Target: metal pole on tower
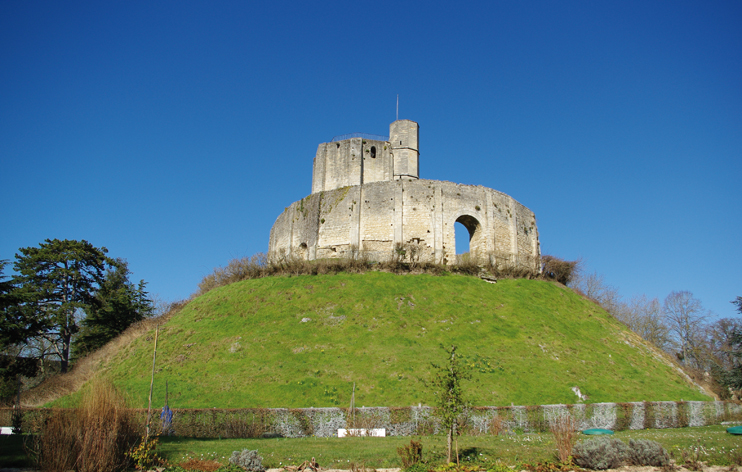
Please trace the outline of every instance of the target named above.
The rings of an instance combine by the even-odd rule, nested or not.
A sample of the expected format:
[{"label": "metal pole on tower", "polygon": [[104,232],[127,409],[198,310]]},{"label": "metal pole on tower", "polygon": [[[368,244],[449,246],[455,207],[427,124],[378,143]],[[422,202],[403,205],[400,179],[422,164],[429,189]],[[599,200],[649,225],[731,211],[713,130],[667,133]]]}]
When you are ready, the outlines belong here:
[{"label": "metal pole on tower", "polygon": [[396,119],[398,122],[399,117],[398,113],[399,105],[399,96],[397,93],[397,97],[396,112]]}]

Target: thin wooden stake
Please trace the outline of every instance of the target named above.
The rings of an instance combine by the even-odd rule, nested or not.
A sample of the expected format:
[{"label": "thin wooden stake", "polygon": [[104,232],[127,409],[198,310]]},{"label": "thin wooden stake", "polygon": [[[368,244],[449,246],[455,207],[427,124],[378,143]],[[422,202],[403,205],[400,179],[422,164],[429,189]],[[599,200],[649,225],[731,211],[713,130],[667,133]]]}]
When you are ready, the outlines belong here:
[{"label": "thin wooden stake", "polygon": [[157,346],[159,328],[159,324],[156,328],[156,333],[154,343],[153,361],[152,368],[151,381],[149,393],[148,410],[146,428],[146,434],[145,443],[150,435],[151,408],[152,402],[153,389],[155,369]]},{"label": "thin wooden stake", "polygon": [[355,394],[355,383],[354,381],[353,387],[351,401],[351,407],[352,423],[352,427],[355,428],[355,402],[354,398]]}]

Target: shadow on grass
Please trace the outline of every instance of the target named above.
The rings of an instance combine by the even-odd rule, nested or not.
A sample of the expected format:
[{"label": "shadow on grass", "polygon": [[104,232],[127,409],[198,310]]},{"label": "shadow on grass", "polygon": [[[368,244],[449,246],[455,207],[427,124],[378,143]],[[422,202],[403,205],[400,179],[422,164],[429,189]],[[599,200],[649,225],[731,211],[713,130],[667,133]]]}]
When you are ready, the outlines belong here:
[{"label": "shadow on grass", "polygon": [[11,467],[16,468],[31,467],[34,465],[32,461],[26,454],[23,441],[26,436],[12,435],[0,435],[0,465],[3,467]]}]

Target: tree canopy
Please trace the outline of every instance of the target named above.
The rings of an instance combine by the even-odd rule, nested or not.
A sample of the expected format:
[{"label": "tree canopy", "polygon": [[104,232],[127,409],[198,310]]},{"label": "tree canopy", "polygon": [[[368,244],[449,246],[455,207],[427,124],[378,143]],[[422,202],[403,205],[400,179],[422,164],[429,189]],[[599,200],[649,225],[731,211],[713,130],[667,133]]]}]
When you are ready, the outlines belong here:
[{"label": "tree canopy", "polygon": [[14,286],[4,275],[4,269],[8,262],[3,260],[0,263],[0,398],[8,397],[14,393],[16,388],[16,377],[20,375],[31,376],[36,374],[36,362],[32,359],[20,357],[17,346],[28,338],[35,329],[19,312],[16,308],[17,300],[14,294]]},{"label": "tree canopy", "polygon": [[129,270],[125,262],[108,257],[106,247],[98,248],[86,241],[47,239],[37,247],[20,248],[15,257],[14,269],[16,273],[10,282],[8,307],[3,314],[3,326],[10,326],[8,343],[23,343],[28,351],[37,351],[36,356],[43,359],[49,352],[59,357],[62,372],[67,372],[72,345],[82,325],[84,330],[82,353],[101,346],[133,322],[152,313],[152,304],[144,290],[145,284],[142,280],[137,288],[128,281]]},{"label": "tree canopy", "polygon": [[[731,367],[727,369],[723,376],[723,382],[726,386],[736,390],[742,390],[742,327],[737,323],[730,337],[729,348],[731,360]],[[730,303],[737,305],[737,311],[742,315],[742,297],[738,297]]]},{"label": "tree canopy", "polygon": [[146,284],[142,279],[137,286],[128,280],[130,273],[127,262],[123,260],[117,260],[115,266],[107,270],[105,277],[94,297],[86,317],[82,321],[82,328],[76,342],[76,352],[84,353],[98,349],[122,332],[132,324],[152,315],[154,311],[153,305],[145,290]]}]

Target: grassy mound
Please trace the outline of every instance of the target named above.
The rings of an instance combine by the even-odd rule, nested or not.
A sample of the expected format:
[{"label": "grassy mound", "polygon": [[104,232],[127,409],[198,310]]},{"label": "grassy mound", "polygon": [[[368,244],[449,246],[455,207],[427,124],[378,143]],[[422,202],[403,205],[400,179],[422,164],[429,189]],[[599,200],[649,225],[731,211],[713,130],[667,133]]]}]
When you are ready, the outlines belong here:
[{"label": "grassy mound", "polygon": [[[593,402],[614,402],[674,400],[710,400],[682,376],[666,359],[594,304],[558,284],[534,280],[502,280],[493,285],[469,276],[396,275],[380,272],[349,274],[261,278],[221,287],[197,298],[160,327],[155,384],[155,405],[164,403],[166,380],[172,407],[214,407],[218,408],[349,406],[353,382],[356,386],[356,406],[403,406],[434,403],[433,397],[423,382],[430,377],[430,362],[443,362],[445,353],[439,346],[455,344],[474,374],[466,389],[474,405],[576,403],[578,399],[571,387],[578,387]],[[99,374],[133,395],[136,404],[146,406],[151,372],[154,331],[147,331],[103,362]]]}]

